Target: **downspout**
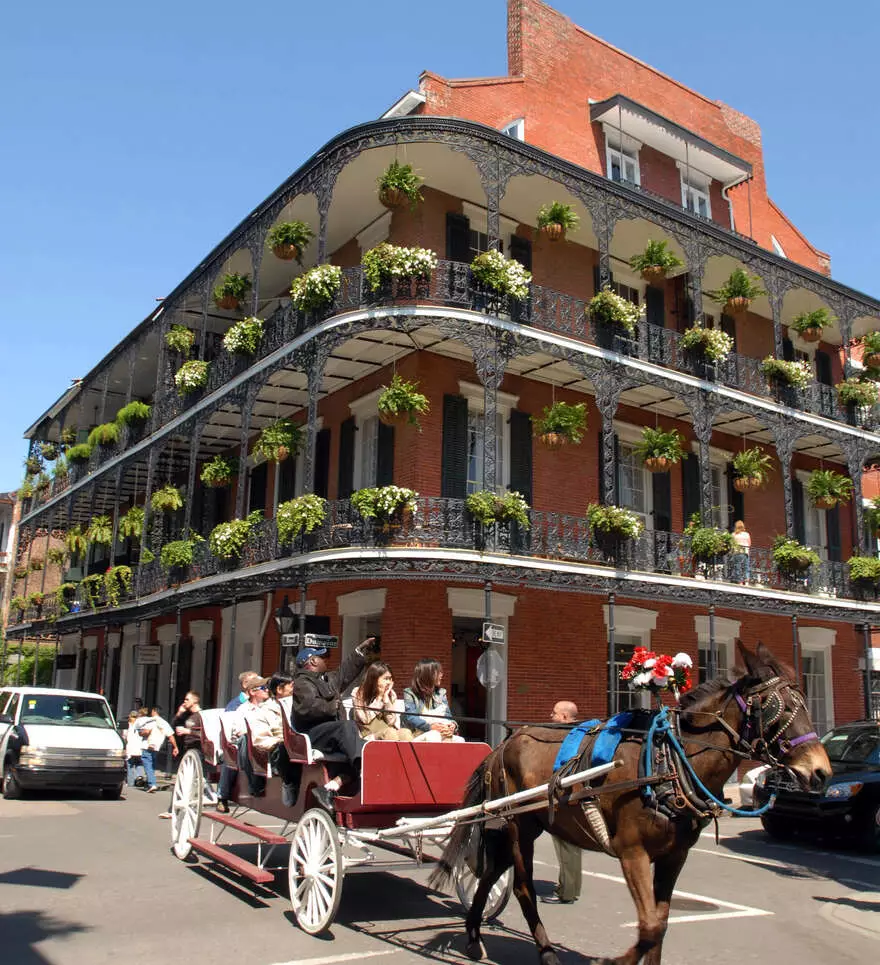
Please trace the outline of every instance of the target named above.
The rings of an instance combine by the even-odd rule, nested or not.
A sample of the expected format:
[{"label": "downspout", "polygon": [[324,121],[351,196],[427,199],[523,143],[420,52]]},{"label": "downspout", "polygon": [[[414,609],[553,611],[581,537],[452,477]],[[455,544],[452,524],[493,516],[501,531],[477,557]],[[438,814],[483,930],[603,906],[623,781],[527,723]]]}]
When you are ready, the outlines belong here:
[{"label": "downspout", "polygon": [[[260,629],[261,657],[261,664],[262,664],[265,642],[265,633],[269,619],[272,614],[273,591],[267,591],[266,595],[265,610],[264,617]],[[279,650],[280,648],[280,639],[279,641]]]},{"label": "downspout", "polygon": [[732,188],[752,179],[752,175],[744,173],[741,177],[722,186],[721,190],[721,194],[728,205],[730,226],[731,230],[736,231],[732,202],[727,193]]}]

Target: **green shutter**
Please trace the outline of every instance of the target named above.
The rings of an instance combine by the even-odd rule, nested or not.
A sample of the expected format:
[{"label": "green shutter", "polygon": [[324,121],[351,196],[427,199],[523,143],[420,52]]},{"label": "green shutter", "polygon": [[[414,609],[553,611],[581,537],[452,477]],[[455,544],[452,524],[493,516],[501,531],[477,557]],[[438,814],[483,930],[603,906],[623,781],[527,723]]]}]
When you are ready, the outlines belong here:
[{"label": "green shutter", "polygon": [[449,261],[469,263],[471,259],[470,254],[470,232],[469,219],[462,214],[447,212],[446,217],[446,257]]},{"label": "green shutter", "polygon": [[520,492],[531,506],[533,498],[533,449],[532,422],[529,414],[515,409],[510,416],[510,490]]},{"label": "green shutter", "polygon": [[444,395],[443,408],[442,458],[441,477],[441,497],[446,498],[465,498],[467,483],[467,449],[468,411],[466,397],[455,395]]},{"label": "green shutter", "polygon": [[287,501],[293,498],[295,494],[295,486],[296,458],[290,457],[278,464],[277,472],[279,476],[278,483],[278,500],[279,504]]},{"label": "green shutter", "polygon": [[353,492],[354,458],[355,438],[356,426],[354,417],[350,417],[341,423],[340,430],[338,472],[337,499],[347,499]]},{"label": "green shutter", "polygon": [[376,482],[377,486],[392,485],[394,472],[394,451],[395,431],[393,426],[384,425],[380,420],[378,424],[377,451],[377,463]]},{"label": "green shutter", "polygon": [[826,523],[828,559],[832,562],[841,562],[841,539],[840,510],[839,506],[835,506],[834,508],[826,511]]},{"label": "green shutter", "polygon": [[653,325],[659,327],[665,327],[665,293],[663,288],[648,286],[645,293],[646,320],[649,325]]},{"label": "green shutter", "polygon": [[651,474],[654,530],[664,532],[670,532],[672,527],[671,512],[671,488],[669,472],[657,472]]},{"label": "green shutter", "polygon": [[804,489],[803,485],[799,479],[795,478],[792,481],[794,525],[794,531],[795,539],[802,543],[805,543],[805,518],[804,495]]},{"label": "green shutter", "polygon": [[528,239],[522,238],[516,235],[511,235],[509,252],[510,258],[518,262],[530,272],[532,268],[532,242]]},{"label": "green shutter", "polygon": [[699,456],[695,453],[690,453],[687,458],[682,460],[681,464],[682,470],[682,488],[684,525],[686,526],[694,513],[699,513],[701,508],[701,480]]},{"label": "green shutter", "polygon": [[329,472],[331,431],[328,427],[319,431],[316,436],[314,462],[314,493],[326,499],[329,494]]}]

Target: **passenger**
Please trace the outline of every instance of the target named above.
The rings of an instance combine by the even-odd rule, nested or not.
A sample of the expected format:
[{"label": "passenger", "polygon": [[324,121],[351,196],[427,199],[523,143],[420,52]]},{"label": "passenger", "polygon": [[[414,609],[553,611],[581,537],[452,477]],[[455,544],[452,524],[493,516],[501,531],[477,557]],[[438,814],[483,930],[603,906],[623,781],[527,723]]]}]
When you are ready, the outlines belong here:
[{"label": "passenger", "polygon": [[[237,763],[248,779],[251,795],[258,796],[265,788],[265,780],[253,774],[247,754],[245,717],[256,712],[260,706],[268,697],[267,680],[254,673],[241,677],[242,686],[247,696],[247,701],[239,706],[232,720],[230,730],[230,738],[237,748]],[[217,810],[224,814],[229,812],[228,801],[234,785],[236,771],[224,763],[221,769],[221,775],[218,787],[218,797]]]},{"label": "passenger", "polygon": [[267,687],[268,697],[251,715],[250,720],[252,740],[255,747],[269,751],[283,740],[282,713],[279,701],[293,694],[293,679],[287,674],[278,672],[274,674],[268,681]]},{"label": "passenger", "polygon": [[443,741],[463,742],[464,738],[457,734],[458,726],[452,717],[445,689],[440,686],[443,676],[442,664],[435,660],[426,658],[419,661],[415,667],[411,687],[404,690],[404,712],[402,720],[403,725],[417,734],[433,731],[437,732]]},{"label": "passenger", "polygon": [[234,712],[239,709],[241,705],[248,701],[248,696],[244,684],[247,679],[253,676],[259,676],[255,671],[249,670],[239,673],[240,693],[233,698],[225,707],[226,712]]},{"label": "passenger", "polygon": [[438,731],[427,730],[417,735],[400,725],[400,713],[401,705],[394,690],[392,674],[388,666],[380,661],[376,661],[368,666],[362,684],[352,692],[352,714],[362,737],[366,738],[371,736],[378,740],[395,741],[439,741],[443,738]]}]

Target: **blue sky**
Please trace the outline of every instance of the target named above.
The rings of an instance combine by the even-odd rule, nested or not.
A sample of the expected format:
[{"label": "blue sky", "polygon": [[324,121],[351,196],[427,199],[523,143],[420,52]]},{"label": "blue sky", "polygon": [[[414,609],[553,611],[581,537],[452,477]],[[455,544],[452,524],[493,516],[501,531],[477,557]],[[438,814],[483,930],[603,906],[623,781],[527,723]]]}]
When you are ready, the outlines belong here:
[{"label": "blue sky", "polygon": [[[336,132],[378,116],[427,69],[455,78],[506,73],[506,0],[443,0],[442,4],[339,0],[323,4],[273,0],[233,3],[223,0],[158,0],[141,5],[93,0],[10,5],[0,40],[0,79],[4,93],[0,270],[3,274],[0,449],[0,490],[17,487],[22,474],[23,430],[169,292],[244,215]],[[789,4],[740,0],[736,7],[681,0],[673,7],[637,0],[621,5],[556,0],[555,6],[585,28],[712,98],[725,101],[760,122],[772,197],[813,242],[830,253],[836,279],[880,296],[880,197],[873,169],[880,152],[875,70],[880,13],[869,0],[833,5],[803,0],[794,16]]]}]

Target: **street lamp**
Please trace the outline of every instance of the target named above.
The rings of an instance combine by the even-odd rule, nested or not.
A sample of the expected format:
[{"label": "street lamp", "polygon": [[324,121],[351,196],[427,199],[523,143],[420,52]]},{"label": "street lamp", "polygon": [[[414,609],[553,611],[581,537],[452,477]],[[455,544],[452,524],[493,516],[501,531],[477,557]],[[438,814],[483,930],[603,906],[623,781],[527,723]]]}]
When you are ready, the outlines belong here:
[{"label": "street lamp", "polygon": [[281,606],[275,610],[274,618],[276,627],[279,634],[279,645],[278,668],[280,672],[284,666],[284,642],[285,636],[293,633],[296,620],[296,615],[289,605],[288,597],[285,595]]}]

